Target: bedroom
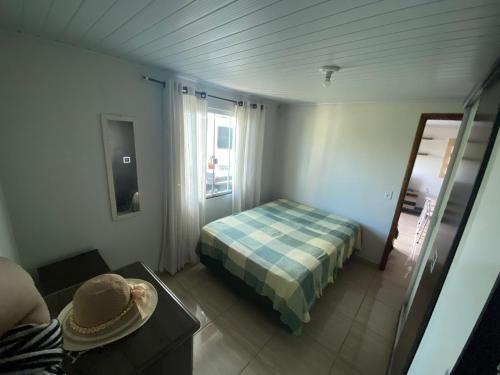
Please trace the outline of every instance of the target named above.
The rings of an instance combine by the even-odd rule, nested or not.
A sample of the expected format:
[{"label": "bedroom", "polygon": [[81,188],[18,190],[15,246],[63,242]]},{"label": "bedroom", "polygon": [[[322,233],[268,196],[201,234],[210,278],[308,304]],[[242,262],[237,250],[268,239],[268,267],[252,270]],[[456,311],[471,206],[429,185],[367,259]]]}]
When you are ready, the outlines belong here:
[{"label": "bedroom", "polygon": [[[385,271],[379,270],[422,113],[471,114],[463,104],[475,85],[480,84],[499,56],[498,4],[479,1],[189,1],[155,1],[1,1],[0,6],[1,49],[0,174],[2,205],[2,255],[15,260],[36,278],[37,269],[95,248],[112,271],[140,260],[158,275],[202,325],[193,337],[193,373],[231,374],[302,373],[384,373],[389,366],[401,309],[416,295],[416,275],[405,273],[406,260],[396,250],[389,253]],[[314,278],[313,293],[302,308],[314,302],[301,336],[291,334],[272,307],[261,306],[251,293],[232,289],[234,283],[198,264],[195,250],[203,225],[281,198],[355,222],[360,226],[361,248],[341,268],[337,258],[325,266],[328,275]],[[449,271],[433,315],[406,370],[415,374],[452,370],[494,285],[500,266],[495,247],[498,203],[493,193],[498,187],[498,152],[495,144],[473,209]],[[115,199],[114,168],[108,155],[111,133],[102,134],[114,122],[132,125],[135,157],[122,161],[136,166],[136,212],[123,211]],[[471,285],[463,313],[443,326],[439,324],[458,303],[454,294],[461,285]],[[270,237],[284,221],[282,212],[275,222],[264,222],[265,234]],[[443,211],[454,180],[450,174],[442,199]],[[447,333],[455,332],[444,353],[438,349]],[[328,82],[328,65],[339,66]],[[190,132],[180,133],[181,124],[192,124]],[[474,251],[477,240],[484,249],[480,257]],[[463,121],[463,139],[471,125]],[[181,140],[197,147],[182,149]],[[480,259],[464,271],[469,259]],[[85,363],[85,354],[75,363]]]}]

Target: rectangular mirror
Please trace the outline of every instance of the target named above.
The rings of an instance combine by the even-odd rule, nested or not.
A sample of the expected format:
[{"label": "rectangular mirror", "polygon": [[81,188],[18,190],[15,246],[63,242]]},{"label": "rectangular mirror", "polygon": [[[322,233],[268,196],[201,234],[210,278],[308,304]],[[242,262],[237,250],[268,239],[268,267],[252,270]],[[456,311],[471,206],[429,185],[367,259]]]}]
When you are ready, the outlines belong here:
[{"label": "rectangular mirror", "polygon": [[141,197],[138,176],[138,165],[135,148],[134,127],[134,119],[122,116],[102,114],[101,118],[109,191],[111,204],[112,216],[114,220],[137,215],[141,209]]}]

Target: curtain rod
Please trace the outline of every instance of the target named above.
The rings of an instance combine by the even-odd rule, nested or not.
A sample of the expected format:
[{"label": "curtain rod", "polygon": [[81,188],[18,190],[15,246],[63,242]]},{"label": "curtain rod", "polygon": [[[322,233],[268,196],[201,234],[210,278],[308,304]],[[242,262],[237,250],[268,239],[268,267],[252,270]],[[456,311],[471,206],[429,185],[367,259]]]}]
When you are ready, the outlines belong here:
[{"label": "curtain rod", "polygon": [[[208,94],[206,94],[206,96],[217,99],[234,103],[236,105],[240,104],[239,103],[238,101],[231,99],[229,99],[221,97]],[[196,91],[195,90],[195,94],[202,94],[202,92]]]},{"label": "curtain rod", "polygon": [[[204,92],[199,91],[195,91],[195,94],[198,94],[203,97],[206,96],[217,99],[230,102],[236,104],[234,105],[243,106],[243,102],[231,99],[221,97],[213,95],[208,94]],[[154,82],[160,84],[165,88],[166,86],[166,81],[163,81],[155,79],[145,75],[141,76],[144,80]],[[186,87],[186,92],[183,93],[187,93],[187,89]],[[183,92],[184,90],[184,86],[183,86]]]},{"label": "curtain rod", "polygon": [[[196,91],[195,89],[195,95],[199,95],[202,99],[203,98],[209,97],[225,101],[227,101],[239,106],[243,106],[243,101],[238,101],[217,96],[208,94],[206,92],[202,91]],[[183,94],[187,94],[188,92],[188,87],[186,86],[182,86],[182,92]]]},{"label": "curtain rod", "polygon": [[154,82],[162,85],[164,89],[166,86],[166,82],[164,81],[158,80],[145,75],[142,76],[142,77],[144,80]]},{"label": "curtain rod", "polygon": [[[204,98],[209,97],[225,101],[227,101],[239,106],[243,106],[243,102],[242,101],[238,101],[217,96],[208,94],[206,92],[200,91],[195,91],[195,95],[200,95],[201,98]],[[183,86],[183,94],[187,94],[188,92],[188,90],[186,86]]]},{"label": "curtain rod", "polygon": [[[195,94],[198,94],[202,96],[206,96],[221,100],[231,102],[238,105],[239,103],[238,101],[221,97],[208,94],[204,92],[199,91],[195,91]],[[166,86],[166,81],[163,81],[155,79],[145,75],[141,76],[144,80],[154,82],[160,84],[165,88]],[[183,88],[185,87],[184,85]]]}]

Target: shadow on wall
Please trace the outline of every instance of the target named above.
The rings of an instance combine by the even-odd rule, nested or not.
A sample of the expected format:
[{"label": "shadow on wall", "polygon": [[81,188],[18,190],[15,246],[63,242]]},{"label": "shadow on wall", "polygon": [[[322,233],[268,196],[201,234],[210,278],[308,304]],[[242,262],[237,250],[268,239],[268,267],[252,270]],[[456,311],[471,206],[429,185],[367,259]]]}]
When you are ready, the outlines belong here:
[{"label": "shadow on wall", "polygon": [[20,263],[20,258],[16,246],[8,213],[5,198],[3,192],[1,184],[0,186],[0,257],[5,257],[16,262],[16,263]]},{"label": "shadow on wall", "polygon": [[[338,128],[334,126],[329,126],[330,123],[335,121],[335,112],[332,112],[328,106],[323,106],[317,108],[313,115],[313,123],[310,127],[310,135],[304,138],[311,138],[307,145],[308,149],[304,151],[309,160],[309,164],[304,167],[306,175],[305,181],[313,181],[317,180],[317,184],[312,184],[305,199],[310,201],[322,194],[322,188],[329,182],[324,180],[325,176],[324,171],[336,168],[337,150],[332,144],[331,140],[337,138],[338,134]],[[324,121],[330,117],[334,117],[329,121]],[[326,159],[324,155],[329,155]]]},{"label": "shadow on wall", "polygon": [[454,110],[460,107],[460,102],[456,105],[433,103],[393,104],[369,103],[357,104],[283,105],[280,109],[280,120],[276,145],[278,149],[275,165],[275,189],[274,196],[288,198],[358,221],[363,229],[363,250],[359,255],[372,262],[378,263],[382,255],[385,242],[391,223],[411,145],[421,113]]},{"label": "shadow on wall", "polygon": [[[378,263],[380,255],[378,249],[382,249],[390,223],[382,223],[382,217],[376,218],[376,212],[380,209],[369,197],[370,186],[380,190],[384,188],[375,186],[381,183],[367,175],[365,168],[373,158],[370,153],[378,153],[377,145],[372,143],[373,137],[359,137],[356,131],[360,126],[345,129],[339,125],[342,120],[342,108],[328,105],[304,106],[285,114],[285,120],[288,124],[287,129],[283,132],[280,146],[283,150],[281,185],[279,189],[280,195],[327,211],[359,221],[363,228],[363,242],[364,250],[361,255],[373,262]],[[373,166],[368,169],[376,173]]]}]

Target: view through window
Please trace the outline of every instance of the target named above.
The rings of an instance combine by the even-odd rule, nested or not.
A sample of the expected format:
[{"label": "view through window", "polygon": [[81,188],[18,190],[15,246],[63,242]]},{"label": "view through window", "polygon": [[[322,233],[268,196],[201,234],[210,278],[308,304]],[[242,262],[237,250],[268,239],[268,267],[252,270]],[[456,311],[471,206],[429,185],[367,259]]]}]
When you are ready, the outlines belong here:
[{"label": "view through window", "polygon": [[209,109],[208,115],[207,144],[207,163],[206,186],[206,196],[210,197],[230,193],[232,189],[234,158],[234,134],[235,118],[228,113],[221,112]]}]

